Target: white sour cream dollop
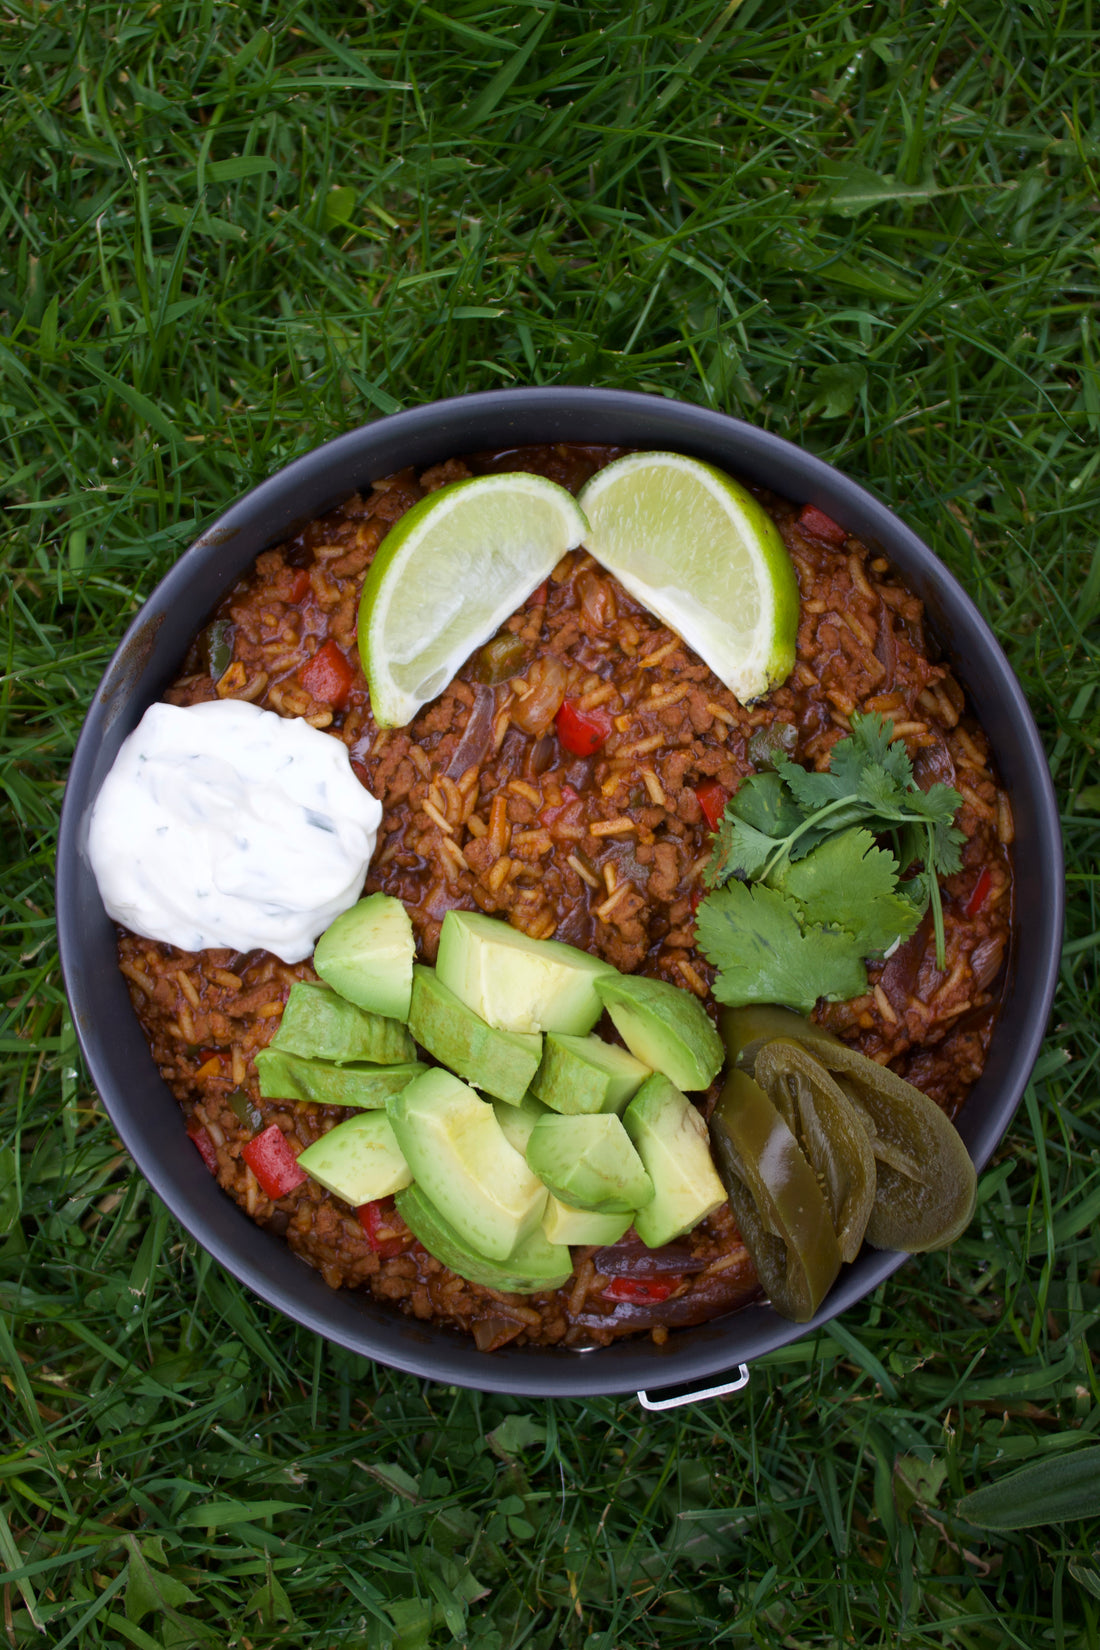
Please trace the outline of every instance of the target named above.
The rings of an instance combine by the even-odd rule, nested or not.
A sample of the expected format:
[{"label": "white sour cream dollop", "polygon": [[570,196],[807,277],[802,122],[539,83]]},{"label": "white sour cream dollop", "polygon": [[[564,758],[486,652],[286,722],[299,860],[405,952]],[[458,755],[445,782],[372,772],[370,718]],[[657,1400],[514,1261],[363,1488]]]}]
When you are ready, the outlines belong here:
[{"label": "white sour cream dollop", "polygon": [[298,719],[287,719],[244,702],[223,700],[186,707],[153,704],[123,744],[94,804],[89,826],[88,854],[108,915],[138,935],[193,951],[209,948],[267,949],[289,964],[308,957],[319,934],[359,898],[382,814],[380,803],[355,778],[344,743]]}]

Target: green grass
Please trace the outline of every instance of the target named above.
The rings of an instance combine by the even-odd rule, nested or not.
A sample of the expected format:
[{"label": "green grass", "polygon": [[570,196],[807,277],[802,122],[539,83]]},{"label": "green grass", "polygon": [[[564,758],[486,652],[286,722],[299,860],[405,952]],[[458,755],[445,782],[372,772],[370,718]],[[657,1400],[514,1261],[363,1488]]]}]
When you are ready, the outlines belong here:
[{"label": "green grass", "polygon": [[[1100,63],[1092,2],[675,0],[610,6],[562,0],[104,4],[7,0],[0,12],[0,417],[4,430],[2,774],[11,805],[4,829],[0,1348],[6,1422],[0,1456],[0,1643],[49,1646],[598,1649],[711,1645],[1090,1646],[1100,1645],[1100,1523],[1095,1516],[997,1536],[959,1521],[957,1499],[1012,1467],[1088,1444],[1100,1429],[1100,1127],[1095,950],[1100,933],[1097,619],[1100,615],[1100,265],[1096,252]],[[80,1065],[58,975],[51,908],[54,832],[66,768],[88,699],[126,619],[199,526],[256,479],[338,430],[442,394],[529,382],[621,385],[717,406],[796,439],[871,484],[938,549],[993,623],[1032,699],[1063,803],[1071,911],[1061,990],[1047,1047],[1006,1144],[983,1179],[980,1217],[950,1255],[920,1259],[832,1329],[761,1362],[745,1395],[669,1416],[644,1416],[633,1399],[545,1404],[443,1389],[364,1364],[279,1321],[197,1251],[131,1171]]]}]

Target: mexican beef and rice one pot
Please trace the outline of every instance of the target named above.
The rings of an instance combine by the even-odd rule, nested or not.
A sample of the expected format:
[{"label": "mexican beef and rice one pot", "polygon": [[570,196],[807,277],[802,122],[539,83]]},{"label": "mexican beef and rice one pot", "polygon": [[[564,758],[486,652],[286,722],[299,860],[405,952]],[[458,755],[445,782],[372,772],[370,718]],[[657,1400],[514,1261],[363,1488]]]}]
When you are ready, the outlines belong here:
[{"label": "mexican beef and rice one pot", "polygon": [[[712,970],[695,949],[692,921],[716,810],[786,727],[797,762],[822,769],[857,710],[888,715],[909,750],[919,782],[953,783],[962,797],[963,867],[945,886],[946,955],[939,967],[928,921],[885,963],[872,967],[867,996],[820,1007],[818,1018],[865,1053],[894,1067],[954,1115],[982,1071],[991,1034],[1010,921],[1012,812],[958,682],[928,643],[920,603],[881,557],[838,530],[825,514],[768,501],[798,572],[802,601],[797,663],[790,679],[758,706],[742,706],[689,649],[580,550],[567,555],[547,583],[407,729],[377,729],[355,650],[356,611],[364,574],[388,527],[423,494],[474,470],[529,467],[575,489],[617,450],[573,445],[511,450],[394,473],[260,557],[197,639],[167,698],[180,705],[229,696],[308,721],[345,742],[355,772],[386,810],[366,888],[396,895],[411,913],[420,958],[431,963],[448,908],[481,908],[540,938],[556,937],[603,956],[624,971],[653,973],[709,1002]],[[395,1217],[369,1234],[352,1210],[310,1180],[273,1204],[240,1156],[245,1140],[274,1121],[296,1151],[349,1115],[343,1109],[260,1098],[253,1056],[271,1040],[293,981],[315,977],[309,964],[286,965],[268,953],[186,952],[123,933],[119,959],[155,1059],[225,1188],[252,1217],[280,1233],[331,1285],[365,1289],[417,1318],[469,1328],[482,1350],[511,1344],[590,1346],[645,1329],[660,1343],[670,1330],[727,1312],[752,1296],[756,1280],[727,1209],[711,1217],[655,1265],[635,1247],[575,1252],[575,1277],[563,1290],[507,1297],[456,1278],[425,1252]],[[565,749],[554,720],[563,698],[606,737],[590,757]],[[629,1287],[639,1270],[652,1281],[643,1291]]]}]

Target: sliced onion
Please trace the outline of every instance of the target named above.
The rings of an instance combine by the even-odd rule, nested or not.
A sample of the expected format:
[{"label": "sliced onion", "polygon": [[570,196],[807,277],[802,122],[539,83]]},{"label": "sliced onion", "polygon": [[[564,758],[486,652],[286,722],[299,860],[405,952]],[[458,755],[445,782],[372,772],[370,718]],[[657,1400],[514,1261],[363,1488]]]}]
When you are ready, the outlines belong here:
[{"label": "sliced onion", "polygon": [[538,738],[549,730],[565,697],[567,678],[565,666],[557,656],[547,653],[535,659],[524,674],[522,679],[527,690],[524,697],[518,699],[511,711],[512,722],[524,732]]},{"label": "sliced onion", "polygon": [[490,1351],[495,1350],[506,1344],[522,1332],[524,1325],[512,1319],[491,1315],[474,1320],[471,1326],[472,1333],[479,1351]]},{"label": "sliced onion", "polygon": [[471,767],[480,765],[488,751],[491,740],[497,697],[491,687],[478,684],[473,686],[474,698],[463,733],[445,771],[449,778],[457,780]]},{"label": "sliced onion", "polygon": [[996,977],[1002,965],[1005,946],[1004,936],[991,936],[981,941],[975,948],[969,959],[976,987],[980,990],[986,989]]},{"label": "sliced onion", "polygon": [[760,1291],[753,1265],[746,1251],[742,1265],[730,1267],[696,1284],[688,1293],[658,1302],[616,1302],[613,1310],[606,1312],[582,1311],[572,1321],[589,1329],[620,1332],[651,1329],[655,1327],[684,1327],[706,1322],[717,1315],[745,1304]]},{"label": "sliced onion", "polygon": [[891,956],[884,966],[879,982],[892,1006],[900,1015],[904,1015],[915,994],[921,964],[928,946],[933,924],[931,908],[925,912],[917,929]]},{"label": "sliced onion", "polygon": [[538,777],[554,765],[557,749],[556,740],[547,732],[541,736],[530,749],[525,764],[525,773],[530,777]]},{"label": "sliced onion", "polygon": [[596,1272],[604,1277],[627,1277],[641,1280],[663,1274],[676,1274],[683,1275],[704,1271],[709,1263],[706,1259],[696,1257],[688,1246],[672,1243],[657,1249],[649,1249],[638,1239],[599,1249],[591,1256]]},{"label": "sliced onion", "polygon": [[891,693],[894,688],[897,666],[897,641],[893,628],[893,618],[891,610],[885,602],[880,600],[877,622],[877,633],[874,652],[885,672],[884,680],[877,690],[883,693]]},{"label": "sliced onion", "polygon": [[937,736],[935,744],[921,747],[914,760],[913,769],[915,779],[921,790],[926,792],[935,782],[954,787],[957,776],[955,765],[945,741]]}]

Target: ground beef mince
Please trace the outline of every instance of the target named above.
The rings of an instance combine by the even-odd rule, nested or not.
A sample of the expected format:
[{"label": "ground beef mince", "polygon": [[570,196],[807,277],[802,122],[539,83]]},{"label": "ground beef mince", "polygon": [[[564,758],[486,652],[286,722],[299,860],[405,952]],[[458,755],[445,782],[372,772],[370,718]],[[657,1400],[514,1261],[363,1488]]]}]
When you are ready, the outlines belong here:
[{"label": "ground beef mince", "polygon": [[[1010,922],[1012,815],[958,684],[928,643],[919,602],[881,560],[819,515],[766,498],[797,569],[802,599],[796,668],[764,703],[745,707],[676,636],[582,551],[566,554],[548,580],[407,729],[377,728],[356,649],[357,606],[364,575],[388,528],[423,494],[466,475],[510,468],[537,471],[575,490],[618,450],[577,446],[518,449],[394,474],[259,558],[197,641],[167,698],[178,705],[231,696],[311,723],[345,742],[356,774],[383,803],[384,817],[365,889],[399,896],[411,915],[420,959],[434,961],[443,915],[455,906],[496,914],[534,937],[555,937],[693,992],[711,1009],[712,968],[693,947],[693,916],[710,850],[709,808],[779,748],[821,770],[858,709],[889,715],[922,784],[947,781],[962,794],[963,868],[945,884],[946,966],[938,968],[930,922],[869,974],[870,991],[855,1001],[820,1006],[816,1017],[863,1052],[893,1067],[954,1114],[983,1067]],[[350,1208],[311,1180],[272,1203],[240,1155],[250,1135],[275,1122],[297,1152],[352,1113],[341,1108],[260,1099],[254,1057],[273,1037],[292,983],[315,977],[308,962],[289,967],[268,953],[183,952],[122,932],[119,959],[158,1065],[215,1166],[220,1183],[255,1220],[273,1227],[335,1287],[361,1287],[421,1319],[443,1320],[471,1332],[485,1350],[513,1342],[591,1346],[644,1330],[656,1337],[733,1309],[755,1293],[756,1279],[727,1207],[656,1258],[628,1242],[611,1251],[575,1249],[573,1280],[560,1290],[518,1297],[470,1284],[438,1264],[390,1212],[381,1244]],[[558,739],[554,718],[565,697],[578,713],[599,712],[608,737],[591,756],[572,755]],[[340,682],[340,672],[308,670],[321,648],[337,647],[353,678],[332,703],[315,697],[308,684]]]}]

